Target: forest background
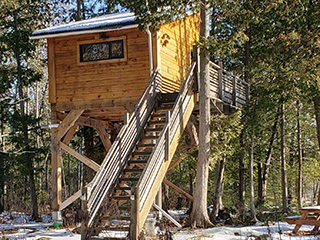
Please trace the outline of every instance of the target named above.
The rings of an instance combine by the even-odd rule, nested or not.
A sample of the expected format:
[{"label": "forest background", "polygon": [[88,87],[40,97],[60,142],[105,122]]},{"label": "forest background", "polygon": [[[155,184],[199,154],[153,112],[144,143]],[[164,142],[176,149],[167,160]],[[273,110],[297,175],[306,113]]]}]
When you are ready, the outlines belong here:
[{"label": "forest background", "polygon": [[[250,101],[247,107],[230,116],[214,115],[211,119],[211,150],[210,173],[208,187],[208,205],[212,205],[214,212],[224,207],[237,212],[239,222],[262,220],[264,212],[272,210],[284,213],[290,212],[306,203],[317,203],[320,199],[319,171],[320,121],[319,60],[320,48],[320,2],[313,0],[303,0],[227,1],[208,1],[211,11],[210,37],[199,41],[198,45],[209,53],[213,62],[221,61],[224,67],[236,73],[250,84]],[[48,102],[48,87],[46,42],[29,39],[34,30],[63,23],[131,9],[137,13],[141,28],[150,23],[156,28],[158,23],[167,20],[170,15],[185,12],[185,1],[150,1],[148,5],[141,1],[67,0],[54,0],[50,1],[38,0],[1,0],[0,5],[0,136],[0,211],[27,211],[32,213],[34,219],[38,219],[39,213],[50,212],[51,199],[50,132],[42,126],[50,124],[50,106]],[[181,147],[175,155],[185,159],[166,175],[169,180],[189,193],[193,194],[197,157],[197,147],[189,149]],[[70,155],[63,154],[63,173],[64,197],[70,196],[85,182],[89,173],[85,167]],[[88,156],[103,159],[105,152],[96,132],[89,128],[78,128],[76,135],[71,142],[74,148]],[[191,207],[191,203],[164,186],[164,206],[171,209],[187,207]],[[187,133],[181,141],[181,145],[189,145],[190,139]],[[198,6],[197,1],[186,1],[191,6]],[[210,218],[215,223],[215,213]]]}]

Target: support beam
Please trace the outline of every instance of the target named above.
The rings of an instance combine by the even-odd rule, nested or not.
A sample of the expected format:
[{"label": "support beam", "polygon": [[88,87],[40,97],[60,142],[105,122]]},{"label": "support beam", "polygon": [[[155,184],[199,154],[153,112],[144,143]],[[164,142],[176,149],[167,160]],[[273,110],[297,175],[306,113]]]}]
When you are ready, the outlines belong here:
[{"label": "support beam", "polygon": [[58,128],[56,130],[56,135],[58,142],[64,136],[75,123],[83,112],[85,111],[83,110],[74,110],[70,111],[60,124]]},{"label": "support beam", "polygon": [[[79,190],[68,198],[63,202],[61,203],[59,207],[59,211],[63,210],[64,209],[75,201],[80,198],[82,193],[82,189]],[[85,188],[88,188],[90,186],[91,182],[89,184],[85,185]]]},{"label": "support beam", "polygon": [[192,148],[190,149],[181,156],[170,163],[168,170],[169,170],[175,166],[179,163],[190,154],[190,152],[194,151],[194,148]]},{"label": "support beam", "polygon": [[77,129],[78,125],[78,124],[75,123],[69,130],[66,134],[63,139],[63,143],[67,145],[68,145],[74,134]]},{"label": "support beam", "polygon": [[129,97],[127,98],[120,98],[116,99],[112,98],[106,99],[84,100],[76,101],[60,102],[56,103],[56,110],[59,111],[68,111],[74,109],[84,109],[88,110],[93,109],[104,109],[110,107],[117,107],[122,106],[127,109],[129,110],[136,104],[139,99],[139,97]]},{"label": "support beam", "polygon": [[169,220],[173,223],[179,228],[182,228],[181,224],[180,224],[170,215],[166,212],[159,206],[157,204],[153,203],[153,207],[157,209],[159,211]]},{"label": "support beam", "polygon": [[177,192],[185,197],[187,197],[185,198],[192,202],[194,201],[194,197],[189,194],[171,182],[169,181],[165,178],[163,181],[163,183],[167,185]]},{"label": "support beam", "polygon": [[107,133],[105,129],[101,127],[97,127],[96,130],[97,131],[104,146],[107,152],[108,152],[111,147],[112,144],[108,134]]},{"label": "support beam", "polygon": [[67,152],[71,155],[76,158],[95,171],[98,171],[100,167],[100,165],[88,158],[82,155],[71,148],[65,144],[61,142],[59,142],[59,147]]},{"label": "support beam", "polygon": [[[77,119],[76,123],[80,125],[96,128],[101,127],[105,129],[112,129],[112,124],[106,121],[93,119],[91,118],[85,117],[81,117],[81,116]],[[67,116],[67,114],[65,113],[57,112],[57,116],[59,120],[64,120]]]},{"label": "support beam", "polygon": [[[60,215],[56,212],[59,211],[59,206],[61,203],[62,196],[61,192],[62,188],[61,173],[62,169],[61,162],[61,157],[60,150],[58,144],[59,140],[57,138],[57,130],[55,129],[51,129],[51,152],[52,180],[52,209],[55,214],[53,215]],[[58,122],[57,119],[55,107],[55,104],[51,104],[51,122],[52,124],[56,124]],[[57,220],[59,219],[55,219],[53,220]]]}]

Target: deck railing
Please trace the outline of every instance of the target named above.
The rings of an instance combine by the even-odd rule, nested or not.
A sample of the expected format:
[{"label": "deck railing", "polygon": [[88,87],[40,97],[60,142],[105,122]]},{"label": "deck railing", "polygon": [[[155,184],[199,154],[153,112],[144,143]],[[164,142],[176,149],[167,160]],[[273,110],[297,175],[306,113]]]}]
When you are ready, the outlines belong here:
[{"label": "deck railing", "polygon": [[156,71],[152,76],[147,86],[136,105],[133,111],[128,118],[126,124],[121,129],[99,170],[95,176],[88,191],[88,205],[87,205],[89,217],[88,225],[90,228],[106,196],[112,189],[123,167],[139,136],[141,131],[145,124],[150,113],[153,109],[157,94],[160,90],[160,74]]},{"label": "deck railing", "polygon": [[234,74],[222,69],[221,65],[218,65],[210,61],[210,97],[220,102],[231,105],[235,107],[242,107],[247,104],[247,101],[249,97],[249,87],[248,83],[238,77]]}]

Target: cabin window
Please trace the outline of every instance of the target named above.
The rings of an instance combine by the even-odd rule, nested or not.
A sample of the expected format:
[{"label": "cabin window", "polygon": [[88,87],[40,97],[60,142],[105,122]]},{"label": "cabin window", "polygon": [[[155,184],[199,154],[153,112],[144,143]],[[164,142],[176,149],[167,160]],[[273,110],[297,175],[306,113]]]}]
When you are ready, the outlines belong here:
[{"label": "cabin window", "polygon": [[126,57],[125,38],[121,38],[119,39],[110,39],[102,41],[98,41],[82,42],[84,43],[79,42],[78,45],[79,57],[78,61],[81,63],[103,61],[105,62],[124,61],[126,60]]}]

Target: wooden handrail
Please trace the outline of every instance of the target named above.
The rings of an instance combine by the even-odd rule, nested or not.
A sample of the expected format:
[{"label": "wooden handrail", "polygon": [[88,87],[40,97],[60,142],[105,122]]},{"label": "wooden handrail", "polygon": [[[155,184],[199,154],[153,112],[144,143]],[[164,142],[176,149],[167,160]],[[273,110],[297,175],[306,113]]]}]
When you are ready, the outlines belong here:
[{"label": "wooden handrail", "polygon": [[[144,206],[150,194],[151,189],[155,181],[157,173],[159,172],[163,161],[168,160],[168,147],[173,140],[176,132],[183,118],[183,114],[188,104],[191,97],[190,93],[193,86],[193,71],[195,67],[195,62],[193,62],[185,80],[181,88],[178,96],[170,113],[170,118],[168,118],[166,124],[161,132],[159,137],[147,163],[137,184],[137,189],[141,190],[140,191],[139,196],[140,197],[139,202],[140,204],[138,214],[141,214],[142,209],[150,206]],[[140,221],[144,221],[146,216],[140,216]],[[139,224],[140,227],[143,224]]]},{"label": "wooden handrail", "polygon": [[126,123],[121,129],[105,158],[99,170],[95,176],[90,186],[91,190],[88,194],[88,211],[89,217],[88,226],[90,227],[93,223],[96,216],[104,200],[104,199],[111,190],[116,181],[126,161],[134,146],[134,144],[137,140],[144,125],[154,105],[157,93],[159,92],[160,82],[160,74],[156,71],[151,77],[147,86],[129,117]]}]

